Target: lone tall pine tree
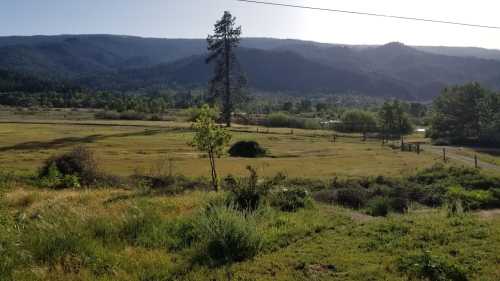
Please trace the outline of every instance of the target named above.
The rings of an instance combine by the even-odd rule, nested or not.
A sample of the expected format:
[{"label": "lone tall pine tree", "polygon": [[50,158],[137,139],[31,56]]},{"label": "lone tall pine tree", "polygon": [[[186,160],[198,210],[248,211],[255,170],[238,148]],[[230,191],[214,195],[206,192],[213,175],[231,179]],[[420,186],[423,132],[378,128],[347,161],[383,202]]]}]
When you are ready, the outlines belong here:
[{"label": "lone tall pine tree", "polygon": [[214,34],[207,37],[209,55],[206,61],[208,63],[215,63],[214,76],[210,83],[210,93],[212,98],[217,98],[221,100],[222,110],[222,117],[228,128],[231,126],[231,119],[237,99],[241,96],[241,91],[246,82],[245,77],[242,75],[240,67],[235,54],[235,50],[240,44],[241,26],[236,27],[236,18],[232,16],[230,12],[226,11],[223,16],[214,26]]}]

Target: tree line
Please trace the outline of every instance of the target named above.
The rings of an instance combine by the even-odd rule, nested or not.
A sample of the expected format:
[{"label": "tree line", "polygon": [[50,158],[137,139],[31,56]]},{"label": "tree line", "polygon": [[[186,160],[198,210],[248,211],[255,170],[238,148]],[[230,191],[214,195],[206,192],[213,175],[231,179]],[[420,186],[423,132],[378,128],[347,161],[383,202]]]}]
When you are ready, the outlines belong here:
[{"label": "tree line", "polygon": [[33,93],[25,92],[14,92],[0,93],[0,104],[15,107],[30,107],[53,108],[87,108],[111,110],[119,112],[132,111],[157,114],[166,112],[170,108],[188,108],[201,106],[205,101],[202,91],[194,91],[182,90],[180,91],[169,90],[158,93],[148,94],[121,93],[119,92],[51,92],[37,92]]},{"label": "tree line", "polygon": [[475,144],[493,146],[499,147],[500,143],[500,93],[496,93],[486,89],[477,83],[471,83],[444,89],[439,97],[435,99],[432,107],[431,124],[429,135],[436,143],[456,145],[459,144]]}]

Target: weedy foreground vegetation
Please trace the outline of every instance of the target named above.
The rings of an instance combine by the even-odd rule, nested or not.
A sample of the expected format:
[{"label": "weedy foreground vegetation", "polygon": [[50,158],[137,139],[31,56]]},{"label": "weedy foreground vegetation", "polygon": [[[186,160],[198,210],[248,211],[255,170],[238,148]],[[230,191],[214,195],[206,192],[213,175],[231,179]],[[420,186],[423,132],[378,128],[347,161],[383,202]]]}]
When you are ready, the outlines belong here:
[{"label": "weedy foreground vegetation", "polygon": [[136,174],[130,177],[115,177],[102,171],[92,151],[85,148],[78,148],[70,152],[49,158],[35,176],[7,173],[1,175],[0,242],[0,280],[498,280],[500,276],[500,218],[488,210],[500,207],[500,179],[472,169],[440,165],[425,169],[406,177],[370,177],[321,179],[289,178],[282,173],[260,179],[255,168],[247,167],[248,177],[225,176],[221,183],[222,191],[213,193],[209,180],[158,173]]}]

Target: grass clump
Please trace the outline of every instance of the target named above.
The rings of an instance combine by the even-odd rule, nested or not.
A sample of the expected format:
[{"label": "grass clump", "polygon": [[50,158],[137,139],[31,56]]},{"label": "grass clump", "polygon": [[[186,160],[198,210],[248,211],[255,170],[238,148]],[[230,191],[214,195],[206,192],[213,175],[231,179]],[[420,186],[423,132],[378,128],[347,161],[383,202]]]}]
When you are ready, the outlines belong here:
[{"label": "grass clump", "polygon": [[271,205],[277,208],[282,211],[287,212],[294,212],[299,209],[307,207],[312,205],[312,200],[308,191],[302,188],[295,188],[293,189],[283,189],[273,194],[271,200]]},{"label": "grass clump", "polygon": [[248,213],[242,212],[235,208],[223,205],[224,206],[215,206],[206,209],[198,219],[195,225],[195,229],[199,242],[199,262],[215,266],[236,262],[240,262],[254,257],[261,251],[263,243],[262,235],[258,232],[256,222],[254,216]]},{"label": "grass clump", "polygon": [[78,274],[84,270],[90,270],[95,276],[109,274],[112,270],[114,262],[106,250],[93,239],[82,220],[73,215],[69,215],[71,212],[63,208],[55,208],[49,212],[45,213],[41,219],[28,222],[22,239],[24,246],[28,248],[35,264],[48,266],[50,270],[58,271],[68,274]]},{"label": "grass clump", "polygon": [[[8,281],[13,280],[13,274],[17,267],[21,265],[25,262],[25,258],[19,245],[19,239],[15,232],[14,223],[2,209],[0,205],[0,280],[4,280]],[[0,192],[0,200],[2,199]]]},{"label": "grass clump", "polygon": [[402,272],[406,273],[410,278],[417,278],[422,280],[437,281],[468,281],[469,279],[462,268],[443,259],[432,255],[427,250],[421,254],[404,257],[400,259],[398,269]]},{"label": "grass clump", "polygon": [[238,209],[243,211],[247,211],[252,212],[258,209],[264,202],[269,192],[269,187],[265,184],[260,184],[258,181],[258,177],[257,173],[253,167],[247,165],[247,169],[250,174],[248,178],[244,179],[237,179],[231,176],[225,178],[225,183],[226,187],[229,191],[228,201]]},{"label": "grass clump", "polygon": [[252,141],[240,141],[232,145],[228,152],[231,157],[232,157],[255,158],[265,156],[267,152],[266,149],[262,148],[258,142]]}]

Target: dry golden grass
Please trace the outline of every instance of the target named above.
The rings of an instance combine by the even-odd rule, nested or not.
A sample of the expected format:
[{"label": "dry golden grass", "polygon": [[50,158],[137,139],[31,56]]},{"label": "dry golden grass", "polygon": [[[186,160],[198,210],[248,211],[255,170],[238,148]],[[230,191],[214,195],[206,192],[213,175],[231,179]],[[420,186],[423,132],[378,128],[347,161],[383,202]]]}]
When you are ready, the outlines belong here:
[{"label": "dry golden grass", "polygon": [[[110,173],[128,176],[136,171],[147,171],[162,159],[171,159],[173,173],[189,176],[209,176],[208,160],[188,144],[192,138],[188,123],[170,122],[155,122],[139,121],[135,122],[115,121],[104,122],[92,121],[101,125],[64,124],[67,122],[50,121],[55,124],[30,124],[8,123],[0,124],[0,161],[4,168],[30,173],[34,173],[44,160],[55,154],[61,153],[79,145],[84,145],[95,150],[104,170]],[[439,160],[437,156],[424,153],[420,155],[413,153],[403,152],[382,146],[380,142],[371,141],[363,142],[357,138],[339,138],[336,143],[331,143],[330,132],[320,130],[316,131],[294,130],[293,136],[289,129],[270,129],[269,133],[255,133],[258,128],[240,126],[233,129],[233,141],[244,140],[255,140],[270,151],[269,157],[254,159],[223,157],[216,162],[222,175],[230,174],[241,175],[246,174],[246,165],[253,165],[262,176],[271,176],[281,171],[292,177],[326,178],[334,176],[364,176],[384,174],[390,176],[405,174],[433,164]],[[259,127],[260,132],[268,130]],[[142,127],[155,126],[164,128]]]}]

